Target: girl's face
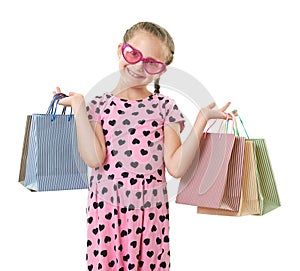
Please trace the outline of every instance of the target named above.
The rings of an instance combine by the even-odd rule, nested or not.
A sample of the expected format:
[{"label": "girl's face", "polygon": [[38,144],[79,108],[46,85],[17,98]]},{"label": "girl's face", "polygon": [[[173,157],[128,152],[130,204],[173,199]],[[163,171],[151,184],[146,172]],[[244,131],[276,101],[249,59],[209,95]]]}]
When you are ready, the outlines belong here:
[{"label": "girl's face", "polygon": [[[119,64],[119,68],[121,76],[127,87],[142,87],[147,85],[162,75],[165,71],[159,74],[152,75],[147,73],[144,69],[142,60],[135,64],[129,64],[124,58],[122,54],[122,43],[118,47]],[[151,57],[158,61],[165,63],[168,55],[168,49],[163,43],[163,42],[156,37],[144,31],[138,31],[127,43],[133,47],[141,52],[144,58]]]}]

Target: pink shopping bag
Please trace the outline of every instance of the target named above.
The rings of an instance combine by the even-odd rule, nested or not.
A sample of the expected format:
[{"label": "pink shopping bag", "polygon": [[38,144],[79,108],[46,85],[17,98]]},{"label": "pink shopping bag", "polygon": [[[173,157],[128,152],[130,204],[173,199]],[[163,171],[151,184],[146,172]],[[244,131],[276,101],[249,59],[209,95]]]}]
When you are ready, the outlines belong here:
[{"label": "pink shopping bag", "polygon": [[219,208],[223,197],[227,180],[228,168],[235,141],[235,134],[205,133],[201,139],[199,149],[192,164],[180,181],[178,191],[176,198],[176,203],[198,206],[213,208]]}]

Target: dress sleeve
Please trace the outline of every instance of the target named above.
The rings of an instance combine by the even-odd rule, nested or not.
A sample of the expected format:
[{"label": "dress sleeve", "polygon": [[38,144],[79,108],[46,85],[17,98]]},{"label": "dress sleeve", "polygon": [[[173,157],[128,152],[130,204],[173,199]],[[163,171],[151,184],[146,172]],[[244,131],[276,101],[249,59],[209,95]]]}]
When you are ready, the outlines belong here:
[{"label": "dress sleeve", "polygon": [[101,107],[104,105],[103,96],[97,96],[90,100],[86,107],[87,115],[88,115],[88,119],[89,121],[93,121],[101,123],[101,111],[102,113]]},{"label": "dress sleeve", "polygon": [[175,100],[168,98],[165,101],[165,118],[164,125],[167,125],[171,123],[176,123],[177,121],[180,125],[180,132],[182,132],[184,130],[185,126],[185,119],[183,115],[175,101]]}]

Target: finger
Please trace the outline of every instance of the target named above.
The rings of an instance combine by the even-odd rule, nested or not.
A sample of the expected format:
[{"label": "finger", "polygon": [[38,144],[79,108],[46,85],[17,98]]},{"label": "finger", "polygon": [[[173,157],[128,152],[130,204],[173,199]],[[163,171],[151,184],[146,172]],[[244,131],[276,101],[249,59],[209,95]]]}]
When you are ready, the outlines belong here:
[{"label": "finger", "polygon": [[209,109],[213,109],[216,105],[216,103],[214,102],[212,103],[207,106]]},{"label": "finger", "polygon": [[229,120],[233,120],[233,118],[231,114],[228,114],[228,118]]},{"label": "finger", "polygon": [[61,91],[60,87],[56,87],[56,90],[52,92],[54,96],[55,95],[59,93],[61,93]]},{"label": "finger", "polygon": [[227,118],[228,120],[228,116],[227,113],[223,112],[221,112],[222,114],[222,119],[226,120]]},{"label": "finger", "polygon": [[229,106],[230,106],[231,102],[226,103],[223,107],[222,106],[219,110],[223,112],[226,111]]},{"label": "finger", "polygon": [[70,106],[71,104],[70,98],[66,97],[68,98],[63,98],[59,100],[58,104],[65,106]]}]

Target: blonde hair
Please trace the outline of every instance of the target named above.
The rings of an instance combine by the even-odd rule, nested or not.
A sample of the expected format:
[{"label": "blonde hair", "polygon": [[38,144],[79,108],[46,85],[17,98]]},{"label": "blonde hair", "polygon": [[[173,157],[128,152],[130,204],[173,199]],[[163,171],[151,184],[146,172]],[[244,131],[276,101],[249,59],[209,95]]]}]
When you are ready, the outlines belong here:
[{"label": "blonde hair", "polygon": [[[165,29],[157,24],[150,22],[139,22],[131,27],[131,28],[127,29],[123,37],[123,42],[126,43],[132,38],[137,31],[145,31],[153,35],[163,42],[169,50],[169,53],[166,60],[165,64],[168,65],[172,63],[174,54],[175,48],[174,42],[171,36],[166,29]],[[154,85],[155,89],[154,93],[159,93],[160,86],[159,83],[159,78],[155,80]]]}]

